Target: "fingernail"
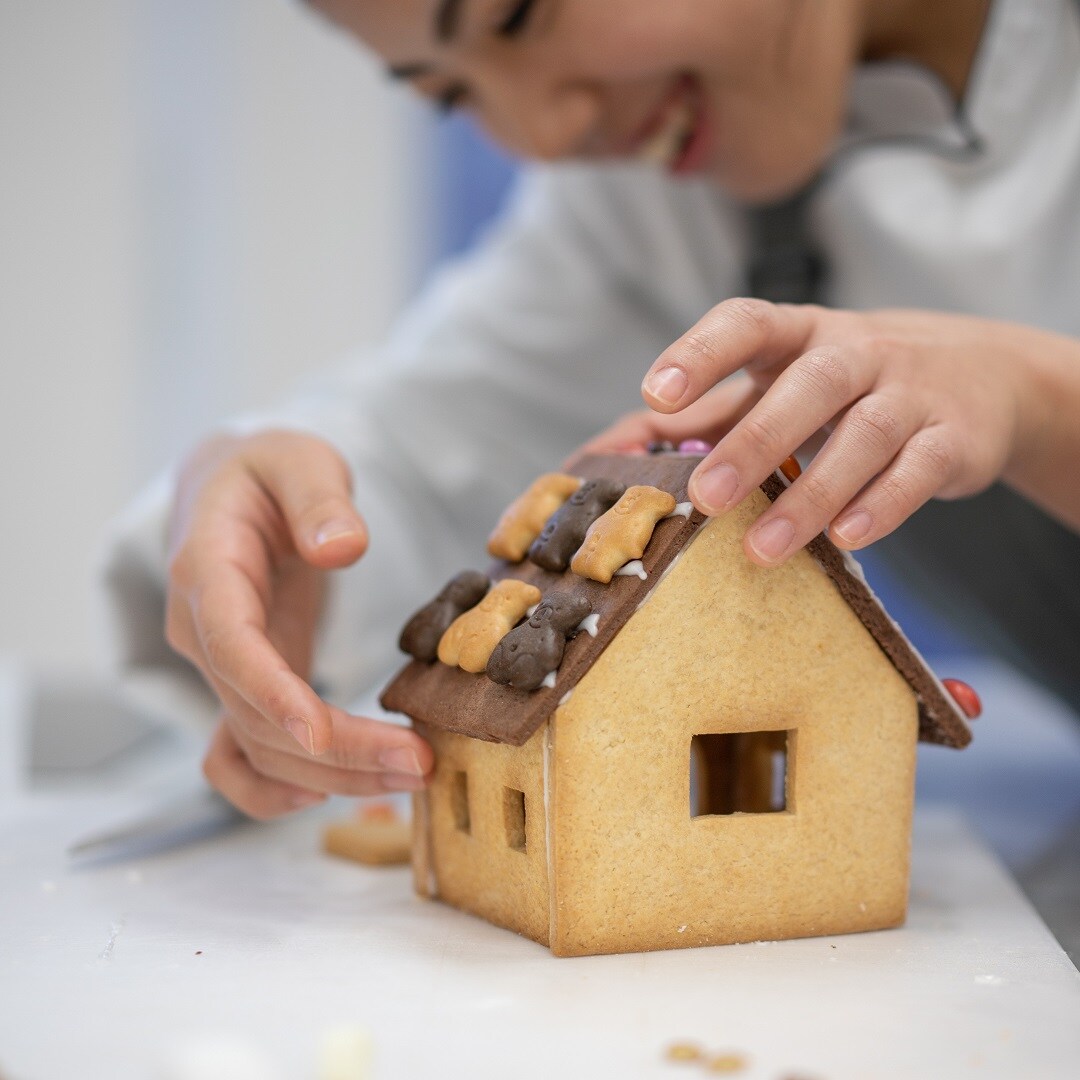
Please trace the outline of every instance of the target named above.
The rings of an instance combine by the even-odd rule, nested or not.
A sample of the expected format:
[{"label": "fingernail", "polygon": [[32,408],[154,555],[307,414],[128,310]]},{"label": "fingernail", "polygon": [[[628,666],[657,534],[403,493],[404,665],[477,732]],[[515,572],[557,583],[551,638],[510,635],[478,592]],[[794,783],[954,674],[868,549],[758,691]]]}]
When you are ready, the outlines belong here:
[{"label": "fingernail", "polygon": [[392,773],[382,775],[382,783],[387,790],[410,791],[416,791],[424,789],[427,785],[424,777]]},{"label": "fingernail", "polygon": [[314,756],[315,752],[313,733],[310,723],[301,718],[289,718],[284,722],[284,727],[307,752]]},{"label": "fingernail", "polygon": [[794,537],[794,528],[791,522],[783,518],[777,518],[766,523],[750,534],[749,541],[754,552],[763,560],[771,562],[779,560],[787,551]]},{"label": "fingernail", "polygon": [[314,542],[317,547],[343,536],[356,535],[359,531],[357,524],[353,521],[342,519],[335,519],[322,524],[316,532]]},{"label": "fingernail", "polygon": [[383,751],[379,756],[378,763],[389,772],[400,773],[415,777],[420,777],[424,774],[415,751],[409,748],[400,747]]},{"label": "fingernail", "polygon": [[644,388],[648,393],[665,404],[672,405],[676,404],[686,391],[688,384],[687,376],[681,369],[674,367],[667,367],[653,373],[645,379]]},{"label": "fingernail", "polygon": [[727,508],[736,493],[739,482],[737,472],[731,465],[722,463],[708,469],[692,481],[692,493],[697,503],[709,513],[717,513]]},{"label": "fingernail", "polygon": [[310,792],[298,793],[292,796],[289,801],[291,806],[296,809],[301,809],[321,803],[325,801],[326,796],[320,793]]},{"label": "fingernail", "polygon": [[873,521],[871,514],[863,509],[850,514],[835,524],[830,530],[830,535],[837,537],[846,544],[854,545],[860,542],[869,534]]}]

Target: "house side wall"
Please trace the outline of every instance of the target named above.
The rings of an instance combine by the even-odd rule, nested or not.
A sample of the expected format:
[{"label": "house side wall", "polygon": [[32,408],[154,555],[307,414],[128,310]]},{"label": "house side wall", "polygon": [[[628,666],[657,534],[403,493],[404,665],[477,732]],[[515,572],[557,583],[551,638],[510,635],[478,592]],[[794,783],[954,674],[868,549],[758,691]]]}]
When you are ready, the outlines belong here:
[{"label": "house side wall", "polygon": [[[424,727],[423,733],[435,749],[435,774],[425,796],[427,843],[418,835],[414,853],[414,868],[426,861],[422,874],[418,872],[418,890],[547,945],[549,940],[549,893],[543,753],[547,729],[546,724],[522,747],[490,743]],[[508,831],[505,788],[524,793],[525,821],[525,851],[511,847],[512,830]],[[469,831],[463,832],[455,817],[455,774],[461,772],[467,775]]]},{"label": "house side wall", "polygon": [[[560,955],[657,949],[887,928],[903,921],[906,906],[917,721],[916,698],[821,570],[805,552],[772,571],[757,568],[741,554],[742,533],[766,502],[758,492],[743,506],[709,523],[553,718],[552,782],[553,950]],[[689,797],[690,743],[695,734],[749,730],[790,730],[786,811],[691,818]]]}]

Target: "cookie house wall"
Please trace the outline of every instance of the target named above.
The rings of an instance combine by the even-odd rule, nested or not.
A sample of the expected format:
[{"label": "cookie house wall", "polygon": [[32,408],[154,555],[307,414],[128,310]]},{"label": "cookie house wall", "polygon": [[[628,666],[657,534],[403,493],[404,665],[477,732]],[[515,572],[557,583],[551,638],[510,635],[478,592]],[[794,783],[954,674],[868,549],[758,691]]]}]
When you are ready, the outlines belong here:
[{"label": "cookie house wall", "polygon": [[[560,955],[646,950],[879,929],[903,922],[906,905],[917,720],[916,698],[815,562],[804,551],[778,569],[762,570],[741,555],[741,535],[766,498],[755,493],[742,507],[709,523],[585,677],[553,719],[552,790],[553,951]],[[773,813],[691,816],[688,800],[692,736],[717,732],[789,730],[786,809]]]},{"label": "cookie house wall", "polygon": [[546,945],[549,939],[549,889],[543,755],[547,724],[521,747],[492,743],[417,725],[418,731],[432,744],[437,764],[429,788],[415,799],[416,834],[414,856],[417,889]]}]

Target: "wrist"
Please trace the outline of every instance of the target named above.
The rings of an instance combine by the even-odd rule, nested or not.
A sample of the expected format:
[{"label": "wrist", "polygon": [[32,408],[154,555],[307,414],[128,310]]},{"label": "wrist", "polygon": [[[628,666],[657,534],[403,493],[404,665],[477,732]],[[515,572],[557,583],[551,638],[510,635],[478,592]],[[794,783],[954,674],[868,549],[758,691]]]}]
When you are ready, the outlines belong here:
[{"label": "wrist", "polygon": [[1022,343],[1016,359],[1015,370],[1018,376],[1016,419],[1011,451],[1002,475],[1004,481],[1070,527],[1080,531],[1080,475],[1074,465],[1080,455],[1080,341],[1050,332],[1032,330]]}]

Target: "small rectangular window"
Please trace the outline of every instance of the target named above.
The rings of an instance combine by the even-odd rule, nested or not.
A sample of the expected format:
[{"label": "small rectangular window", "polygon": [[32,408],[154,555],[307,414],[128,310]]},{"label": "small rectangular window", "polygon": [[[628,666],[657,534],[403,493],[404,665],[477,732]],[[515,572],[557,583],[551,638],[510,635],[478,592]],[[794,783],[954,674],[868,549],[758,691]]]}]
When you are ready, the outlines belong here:
[{"label": "small rectangular window", "polygon": [[510,848],[522,852],[526,852],[526,820],[525,797],[524,792],[510,788],[504,788],[504,819],[507,843]]},{"label": "small rectangular window", "polygon": [[455,826],[460,831],[467,834],[471,834],[471,824],[468,795],[468,777],[464,771],[456,771],[452,774],[450,793],[451,809]]},{"label": "small rectangular window", "polygon": [[691,742],[689,790],[691,817],[747,813],[781,812],[788,808],[788,762],[789,730],[694,735]]}]

